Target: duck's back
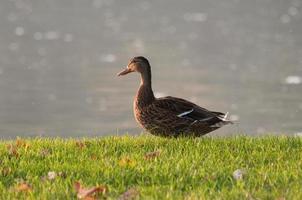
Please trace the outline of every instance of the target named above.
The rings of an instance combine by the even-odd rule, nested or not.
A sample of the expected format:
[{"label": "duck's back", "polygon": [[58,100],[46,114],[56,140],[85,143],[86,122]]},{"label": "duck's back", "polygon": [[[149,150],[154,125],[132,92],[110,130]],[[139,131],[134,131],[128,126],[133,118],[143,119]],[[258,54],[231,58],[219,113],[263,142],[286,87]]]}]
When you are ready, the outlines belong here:
[{"label": "duck's back", "polygon": [[230,122],[223,119],[224,114],[219,112],[213,112],[203,108],[195,104],[183,99],[169,96],[169,97],[160,98],[156,99],[151,103],[143,107],[140,107],[138,102],[135,102],[134,109],[135,117],[139,124],[148,131],[155,135],[170,136],[177,136],[181,135],[194,136],[200,136],[212,131]]}]

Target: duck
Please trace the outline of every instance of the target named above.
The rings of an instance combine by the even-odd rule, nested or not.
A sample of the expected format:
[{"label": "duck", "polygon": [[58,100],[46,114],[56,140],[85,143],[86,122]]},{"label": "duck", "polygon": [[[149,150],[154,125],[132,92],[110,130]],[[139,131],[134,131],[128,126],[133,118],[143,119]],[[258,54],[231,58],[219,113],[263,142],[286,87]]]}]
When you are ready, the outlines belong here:
[{"label": "duck", "polygon": [[208,110],[196,104],[184,99],[170,96],[158,98],[155,97],[152,89],[151,78],[151,67],[149,62],[144,56],[136,56],[130,60],[126,68],[117,74],[119,76],[124,76],[130,73],[135,72],[139,73],[141,78],[140,85],[133,102],[133,110],[136,121],[140,124],[142,128],[153,135],[167,137],[177,137],[181,136],[200,137],[225,125],[234,123],[232,121],[227,119],[228,113],[217,112]]}]

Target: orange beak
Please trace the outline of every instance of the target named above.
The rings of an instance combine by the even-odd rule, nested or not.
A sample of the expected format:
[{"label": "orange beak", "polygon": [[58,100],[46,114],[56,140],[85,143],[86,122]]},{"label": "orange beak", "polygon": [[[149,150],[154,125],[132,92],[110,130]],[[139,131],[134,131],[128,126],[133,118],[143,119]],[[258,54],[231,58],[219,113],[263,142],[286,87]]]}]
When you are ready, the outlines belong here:
[{"label": "orange beak", "polygon": [[122,76],[132,72],[129,68],[126,68],[126,69],[118,73],[117,76]]}]

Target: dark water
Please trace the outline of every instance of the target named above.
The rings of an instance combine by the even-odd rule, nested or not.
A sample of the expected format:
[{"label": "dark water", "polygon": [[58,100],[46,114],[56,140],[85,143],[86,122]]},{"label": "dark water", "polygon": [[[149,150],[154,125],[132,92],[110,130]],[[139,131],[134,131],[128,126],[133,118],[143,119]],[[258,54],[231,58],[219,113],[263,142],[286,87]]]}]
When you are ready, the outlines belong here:
[{"label": "dark water", "polygon": [[216,132],[217,135],[236,133],[258,134],[267,133],[283,133],[294,134],[302,132],[302,0],[235,0],[231,1],[219,0],[189,1],[173,0],[161,1],[73,0],[35,1],[31,0],[9,0],[0,2],[0,138],[20,136],[88,136],[130,133],[136,134],[141,132],[133,118],[132,109],[132,100],[139,83],[138,75],[134,74],[121,78],[116,78],[116,73],[126,66],[129,59],[136,55],[143,55],[149,58],[153,71],[153,88],[158,96],[169,95],[185,98],[209,109],[231,113],[231,118],[239,120],[237,125],[226,127]]}]

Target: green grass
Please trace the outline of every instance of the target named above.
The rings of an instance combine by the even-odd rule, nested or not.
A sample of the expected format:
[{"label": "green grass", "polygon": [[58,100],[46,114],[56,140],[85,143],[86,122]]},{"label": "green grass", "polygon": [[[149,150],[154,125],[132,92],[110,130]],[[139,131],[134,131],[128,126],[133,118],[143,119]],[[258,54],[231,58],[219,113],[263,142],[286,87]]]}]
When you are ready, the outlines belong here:
[{"label": "green grass", "polygon": [[[276,136],[256,137],[245,137],[247,136],[219,138],[206,137],[197,139],[187,138],[171,139],[148,136],[117,136],[92,139],[47,139],[43,138],[29,139],[20,139],[16,141],[0,141],[0,199],[76,199],[76,193],[73,187],[76,180],[86,186],[104,185],[108,188],[107,192],[97,197],[102,198],[116,199],[130,188],[138,192],[137,199],[283,199],[302,199],[302,139],[297,137]],[[48,180],[44,178],[49,171],[62,172],[64,176],[58,176],[53,180]],[[241,180],[233,179],[233,172],[239,168],[246,172]],[[32,188],[27,191],[18,191],[19,182],[27,182]],[[159,151],[161,154],[145,160],[145,153]],[[7,149],[10,144],[14,145],[11,150]]]}]

